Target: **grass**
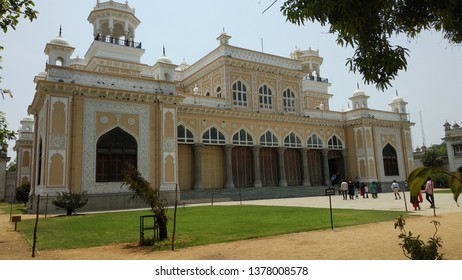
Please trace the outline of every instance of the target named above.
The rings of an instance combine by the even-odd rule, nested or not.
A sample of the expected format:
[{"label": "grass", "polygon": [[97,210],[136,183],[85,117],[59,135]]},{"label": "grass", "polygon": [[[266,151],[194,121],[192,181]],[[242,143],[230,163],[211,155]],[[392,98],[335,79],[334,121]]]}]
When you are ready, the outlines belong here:
[{"label": "grass", "polygon": [[[203,207],[195,207],[179,208],[177,215],[177,239],[182,247],[225,242],[291,233],[325,229],[331,229],[329,209],[293,207],[261,206],[205,206]],[[84,248],[118,243],[135,242],[139,240],[139,216],[152,214],[148,210],[144,211],[91,214],[84,215],[51,217],[39,220],[38,231],[37,247],[39,250],[52,249]],[[344,209],[346,210],[334,209],[333,214],[334,227],[339,227],[392,220],[403,213],[392,211],[371,211]],[[33,237],[34,220],[23,220],[20,229],[30,241]],[[173,222],[169,222],[169,235],[172,234]],[[172,209],[168,215],[173,216]],[[146,237],[150,236],[146,232]]]},{"label": "grass", "polygon": [[6,202],[1,202],[0,205],[0,214],[10,214],[10,212],[14,215],[23,214],[27,213],[27,210],[25,205],[23,204],[19,204],[15,203],[11,204]]}]

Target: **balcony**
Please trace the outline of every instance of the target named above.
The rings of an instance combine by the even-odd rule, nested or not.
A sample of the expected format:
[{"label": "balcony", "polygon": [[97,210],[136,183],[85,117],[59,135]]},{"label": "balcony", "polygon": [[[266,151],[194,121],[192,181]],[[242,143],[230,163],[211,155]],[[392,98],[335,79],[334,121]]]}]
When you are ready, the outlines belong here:
[{"label": "balcony", "polygon": [[124,46],[134,48],[141,49],[142,47],[141,41],[140,43],[129,40],[122,39],[111,37],[113,36],[107,36],[99,34],[95,37],[95,41],[99,41],[105,43],[116,45]]},{"label": "balcony", "polygon": [[327,78],[318,77],[312,76],[306,76],[302,79],[304,80],[308,80],[320,82],[325,83],[329,83]]}]

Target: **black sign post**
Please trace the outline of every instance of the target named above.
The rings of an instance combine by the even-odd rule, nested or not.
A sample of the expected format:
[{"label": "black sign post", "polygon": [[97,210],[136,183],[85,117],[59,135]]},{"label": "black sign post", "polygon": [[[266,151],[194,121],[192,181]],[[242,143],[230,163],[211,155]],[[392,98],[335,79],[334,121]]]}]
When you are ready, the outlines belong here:
[{"label": "black sign post", "polygon": [[326,189],[325,190],[325,195],[329,197],[330,212],[331,228],[333,231],[333,222],[332,207],[331,196],[334,195],[335,195],[335,188],[328,188]]}]

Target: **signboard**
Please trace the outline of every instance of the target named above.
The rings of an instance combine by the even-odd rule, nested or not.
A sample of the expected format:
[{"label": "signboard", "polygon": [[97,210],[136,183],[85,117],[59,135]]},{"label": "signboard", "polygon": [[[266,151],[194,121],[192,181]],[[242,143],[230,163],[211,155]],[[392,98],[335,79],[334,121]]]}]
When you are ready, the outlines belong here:
[{"label": "signboard", "polygon": [[336,194],[335,188],[329,188],[325,189],[325,195],[328,196],[335,195],[335,192]]}]

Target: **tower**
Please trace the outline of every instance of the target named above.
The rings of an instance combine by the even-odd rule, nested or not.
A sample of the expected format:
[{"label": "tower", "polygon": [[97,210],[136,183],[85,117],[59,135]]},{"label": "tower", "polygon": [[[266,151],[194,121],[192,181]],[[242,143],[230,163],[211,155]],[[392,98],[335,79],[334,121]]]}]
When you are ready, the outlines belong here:
[{"label": "tower", "polygon": [[123,4],[112,1],[103,2],[97,1],[97,3],[87,19],[93,26],[93,36],[94,40],[91,46],[85,56],[86,61],[90,61],[92,57],[110,58],[129,62],[140,63],[140,57],[145,53],[141,47],[141,43],[135,41],[135,37],[136,29],[141,22],[135,15],[135,10],[130,7],[127,2]]},{"label": "tower", "polygon": [[75,49],[75,48],[70,45],[69,42],[62,37],[62,29],[60,26],[59,34],[56,38],[52,39],[46,46],[44,51],[48,58],[48,64],[52,65],[63,66],[69,66],[70,62],[70,58]]},{"label": "tower", "polygon": [[31,181],[32,154],[34,131],[34,117],[27,116],[21,120],[21,127],[18,131],[18,139],[15,145],[14,150],[17,154],[17,173],[16,186],[19,186],[23,184]]}]

